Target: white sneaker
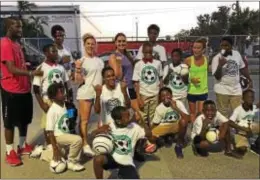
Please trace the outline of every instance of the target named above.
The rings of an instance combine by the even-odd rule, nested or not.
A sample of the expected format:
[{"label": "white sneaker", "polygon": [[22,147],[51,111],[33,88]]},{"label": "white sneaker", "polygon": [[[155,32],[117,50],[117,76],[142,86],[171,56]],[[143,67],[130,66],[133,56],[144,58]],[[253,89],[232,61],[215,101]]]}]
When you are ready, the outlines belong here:
[{"label": "white sneaker", "polygon": [[88,156],[93,157],[95,154],[89,145],[85,145],[83,148],[83,152]]},{"label": "white sneaker", "polygon": [[80,163],[75,163],[68,161],[67,162],[67,167],[68,169],[73,171],[76,172],[82,171],[85,170],[85,167],[79,164]]},{"label": "white sneaker", "polygon": [[32,158],[39,158],[44,149],[43,146],[44,145],[37,145],[31,153],[29,157]]}]

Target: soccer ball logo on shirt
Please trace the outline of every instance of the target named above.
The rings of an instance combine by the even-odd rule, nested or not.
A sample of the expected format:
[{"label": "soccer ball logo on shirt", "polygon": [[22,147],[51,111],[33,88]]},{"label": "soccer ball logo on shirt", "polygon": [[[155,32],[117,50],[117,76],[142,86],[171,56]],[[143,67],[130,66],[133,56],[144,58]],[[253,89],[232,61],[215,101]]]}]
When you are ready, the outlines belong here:
[{"label": "soccer ball logo on shirt", "polygon": [[156,81],[158,77],[158,73],[155,67],[151,66],[146,66],[142,69],[141,76],[141,80],[145,83],[149,85],[154,84]]},{"label": "soccer ball logo on shirt", "polygon": [[50,71],[48,75],[48,78],[49,84],[58,83],[63,83],[62,74],[62,72],[58,69],[54,69]]},{"label": "soccer ball logo on shirt", "polygon": [[173,89],[181,89],[185,87],[184,81],[183,83],[181,76],[180,75],[180,74],[173,72],[172,72],[170,76],[170,84]]},{"label": "soccer ball logo on shirt", "polygon": [[162,123],[172,123],[178,121],[180,119],[180,115],[175,111],[170,111],[165,114],[164,122]]},{"label": "soccer ball logo on shirt", "polygon": [[226,74],[229,76],[234,77],[238,75],[239,71],[238,64],[237,65],[236,61],[232,60],[228,60],[227,63],[226,70]]},{"label": "soccer ball logo on shirt", "polygon": [[113,135],[114,143],[115,148],[114,151],[115,152],[118,154],[123,155],[127,155],[131,153],[132,151],[132,143],[131,139],[127,136],[125,135]]},{"label": "soccer ball logo on shirt", "polygon": [[107,110],[107,114],[110,114],[112,110],[116,107],[121,105],[121,103],[119,99],[117,98],[111,98],[113,99],[109,99],[106,103],[105,105]]},{"label": "soccer ball logo on shirt", "polygon": [[70,132],[69,127],[69,121],[68,114],[64,114],[60,119],[58,122],[58,129],[65,133],[69,133]]}]

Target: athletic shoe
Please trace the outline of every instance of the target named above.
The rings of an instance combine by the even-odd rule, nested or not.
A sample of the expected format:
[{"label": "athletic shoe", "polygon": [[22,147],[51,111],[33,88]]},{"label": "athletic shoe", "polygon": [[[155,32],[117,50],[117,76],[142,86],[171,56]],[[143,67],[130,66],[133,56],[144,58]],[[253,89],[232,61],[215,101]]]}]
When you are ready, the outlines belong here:
[{"label": "athletic shoe", "polygon": [[80,163],[75,163],[68,161],[67,160],[67,165],[68,169],[74,171],[75,172],[79,172],[85,170],[85,167],[79,164]]},{"label": "athletic shoe", "polygon": [[19,156],[22,155],[27,155],[31,154],[31,153],[33,150],[33,146],[29,145],[26,143],[25,142],[25,146],[22,148],[21,149],[18,145],[17,149],[17,153]]},{"label": "athletic shoe", "polygon": [[184,158],[183,151],[182,153],[183,146],[182,145],[176,144],[175,148],[174,148],[176,155],[178,159],[183,159]]},{"label": "athletic shoe", "polygon": [[85,154],[90,157],[96,156],[95,155],[95,154],[89,145],[85,145],[83,148],[83,150],[84,154]]},{"label": "athletic shoe", "polygon": [[224,155],[227,156],[232,157],[237,159],[241,159],[244,157],[234,151],[229,151],[231,152],[225,152]]},{"label": "athletic shoe", "polygon": [[260,149],[258,148],[257,147],[255,144],[252,144],[251,147],[251,151],[259,155],[260,155]]},{"label": "athletic shoe", "polygon": [[145,153],[149,153],[147,154],[154,153],[155,152],[157,148],[156,144],[147,144],[145,148]]},{"label": "athletic shoe", "polygon": [[44,150],[43,145],[37,145],[34,149],[30,155],[30,158],[39,158],[43,150]]},{"label": "athletic shoe", "polygon": [[6,161],[9,165],[14,166],[18,166],[23,164],[21,160],[17,154],[14,150],[11,150],[9,156],[7,153],[6,156]]}]

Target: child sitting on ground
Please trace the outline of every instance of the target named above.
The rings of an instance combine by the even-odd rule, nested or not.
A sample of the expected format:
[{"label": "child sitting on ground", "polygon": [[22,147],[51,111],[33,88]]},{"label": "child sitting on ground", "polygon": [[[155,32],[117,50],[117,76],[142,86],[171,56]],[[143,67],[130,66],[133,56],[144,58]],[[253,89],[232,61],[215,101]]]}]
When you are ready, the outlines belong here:
[{"label": "child sitting on ground", "polygon": [[235,128],[236,132],[235,137],[235,145],[236,151],[242,155],[245,155],[249,146],[248,138],[252,136],[254,134],[258,134],[259,136],[259,123],[253,121],[256,119],[256,114],[259,110],[259,103],[256,105],[252,104],[254,103],[254,90],[250,89],[248,89],[243,92],[243,103],[235,109],[233,113],[229,119],[230,119],[229,123],[231,127]]},{"label": "child sitting on ground", "polygon": [[189,118],[188,112],[187,111],[184,105],[181,101],[177,100],[176,101],[172,99],[172,93],[171,89],[167,87],[164,87],[160,89],[159,95],[159,99],[161,103],[156,108],[154,117],[152,123],[152,134],[157,137],[165,137],[167,142],[167,140],[173,135],[171,134],[178,134],[178,138],[177,143],[175,147],[175,152],[177,157],[179,158],[183,158],[183,154],[182,150],[184,143],[184,139],[186,131]]},{"label": "child sitting on ground", "polygon": [[109,125],[104,125],[96,130],[92,132],[92,137],[94,137],[98,134],[105,133],[110,133],[113,137],[115,144],[120,144],[117,142],[125,141],[128,146],[127,151],[123,151],[118,147],[114,147],[112,154],[102,155],[98,155],[94,157],[94,162],[93,166],[96,178],[99,179],[103,179],[103,170],[114,169],[118,168],[119,170],[118,175],[123,179],[139,179],[139,175],[136,169],[133,158],[135,151],[135,147],[139,140],[143,140],[146,136],[151,142],[155,142],[156,137],[155,139],[149,130],[145,130],[138,125],[134,122],[131,123],[129,110],[126,107],[118,106],[112,110],[111,115],[114,121],[110,121]]},{"label": "child sitting on ground", "polygon": [[[192,147],[195,155],[199,155],[205,157],[209,156],[209,151],[217,151],[215,150],[221,151],[225,148],[225,155],[228,156],[237,158],[241,158],[241,156],[235,152],[231,150],[231,139],[230,135],[228,119],[221,114],[216,110],[216,106],[213,100],[206,100],[203,104],[203,109],[202,114],[198,116],[194,122],[192,130],[191,137],[193,141]],[[219,134],[217,138],[219,140],[217,143],[213,144],[209,142],[206,138],[206,134],[210,128],[215,128],[219,130]]]}]

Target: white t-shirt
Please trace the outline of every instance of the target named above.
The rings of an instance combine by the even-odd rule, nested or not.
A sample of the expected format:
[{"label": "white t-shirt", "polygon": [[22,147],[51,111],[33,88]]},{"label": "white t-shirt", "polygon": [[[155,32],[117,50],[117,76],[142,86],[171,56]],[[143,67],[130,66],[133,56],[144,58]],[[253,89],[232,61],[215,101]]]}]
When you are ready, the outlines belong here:
[{"label": "white t-shirt", "polygon": [[[164,47],[158,44],[157,43],[154,47],[153,45],[153,55],[154,59],[155,59],[166,62],[167,60],[166,51]],[[143,46],[143,45],[139,47],[141,48],[139,48],[137,56],[136,55],[135,59],[141,60],[143,59],[143,55],[142,48],[143,50]],[[159,58],[156,58],[157,57]]]},{"label": "white t-shirt", "polygon": [[64,135],[62,134],[70,133],[69,128],[69,121],[67,111],[65,104],[64,105],[63,107],[62,107],[54,102],[53,102],[47,113],[46,126],[46,131],[54,131],[54,135],[57,136]]},{"label": "white t-shirt", "polygon": [[44,62],[39,66],[43,72],[43,76],[35,76],[33,80],[33,85],[39,86],[41,88],[42,96],[43,98],[48,99],[47,92],[48,87],[52,84],[56,82],[56,83],[60,83],[60,82],[64,83],[69,81],[69,78],[63,66],[62,66],[58,64],[54,65],[50,65],[45,62]]},{"label": "white t-shirt", "polygon": [[[187,97],[188,86],[184,83],[181,77],[180,72],[183,66],[185,69],[185,67],[187,68],[189,67],[185,64],[181,64],[175,67],[174,67],[172,63],[171,63],[167,69],[172,70],[172,72],[169,77],[169,84],[166,86],[169,87],[172,91],[174,101],[175,100],[185,98]],[[168,72],[167,73],[168,75]]]},{"label": "white t-shirt", "polygon": [[100,84],[101,86],[102,82],[102,70],[104,67],[104,63],[100,58],[96,57],[91,58],[89,57],[83,57],[80,59],[83,63],[82,62],[82,67],[86,74],[85,76],[85,80],[84,84],[80,85],[77,92],[77,100],[84,99],[94,99],[95,97],[95,91],[93,86]]},{"label": "white t-shirt", "polygon": [[160,61],[154,59],[152,63],[149,62],[145,64],[143,60],[138,61],[135,65],[133,75],[133,81],[139,81],[140,87],[140,94],[149,97],[157,95],[159,92],[160,77],[161,79],[163,76],[162,65],[160,62]]},{"label": "white t-shirt", "polygon": [[256,105],[253,105],[253,109],[248,111],[245,111],[243,107],[242,106],[241,104],[240,106],[239,106],[234,110],[232,116],[231,114],[230,120],[234,122],[240,126],[244,127],[248,127],[248,123],[253,123],[253,120],[257,119],[256,118],[256,114],[259,110]]},{"label": "white t-shirt", "polygon": [[[175,109],[172,109],[172,107],[167,107],[162,103],[160,103],[156,108],[154,117],[152,123],[154,124],[167,125],[178,122],[182,117],[181,116]],[[179,110],[188,115],[188,114],[187,110],[182,102],[178,100],[176,100],[176,106],[177,106]]]},{"label": "white t-shirt", "polygon": [[111,120],[112,120],[111,113],[114,108],[118,106],[125,106],[125,101],[124,96],[121,90],[121,86],[119,83],[115,86],[117,87],[113,90],[112,91],[107,88],[106,85],[103,85],[102,89],[102,93],[100,98],[101,110],[101,115],[102,121],[105,125],[106,124]]},{"label": "white t-shirt", "polygon": [[[223,75],[220,81],[219,81],[215,79],[214,91],[217,93],[221,94],[230,95],[242,95],[242,89],[240,83],[240,72],[239,70],[245,67],[245,66],[244,62],[239,52],[234,50],[232,50],[232,56],[230,56],[230,55],[226,57],[227,63],[222,67],[222,71]],[[217,69],[218,65],[219,59],[222,55],[219,53],[213,58],[211,68],[212,66],[212,74],[214,75]]]},{"label": "white t-shirt", "polygon": [[110,124],[111,129],[111,133],[113,137],[115,145],[115,148],[112,154],[112,156],[116,162],[122,165],[130,165],[135,166],[134,161],[133,163],[133,158],[135,150],[135,146],[137,141],[145,137],[145,133],[144,129],[139,126],[138,124],[134,123],[130,123],[127,127],[123,128],[116,128],[112,121]]},{"label": "white t-shirt", "polygon": [[[205,118],[204,114],[202,114],[198,116],[194,122],[191,134],[191,136],[192,140],[195,136],[200,135],[200,134],[202,130],[203,125],[203,121]],[[217,110],[216,116],[213,120],[211,124],[209,125],[212,127],[220,126],[223,122],[224,123],[228,122],[228,119],[220,113]]]},{"label": "white t-shirt", "polygon": [[59,61],[60,63],[63,56],[70,56],[70,62],[68,63],[63,64],[63,65],[66,70],[66,71],[71,69],[71,63],[73,62],[73,58],[70,51],[67,47],[63,47],[63,49],[58,49]]}]

